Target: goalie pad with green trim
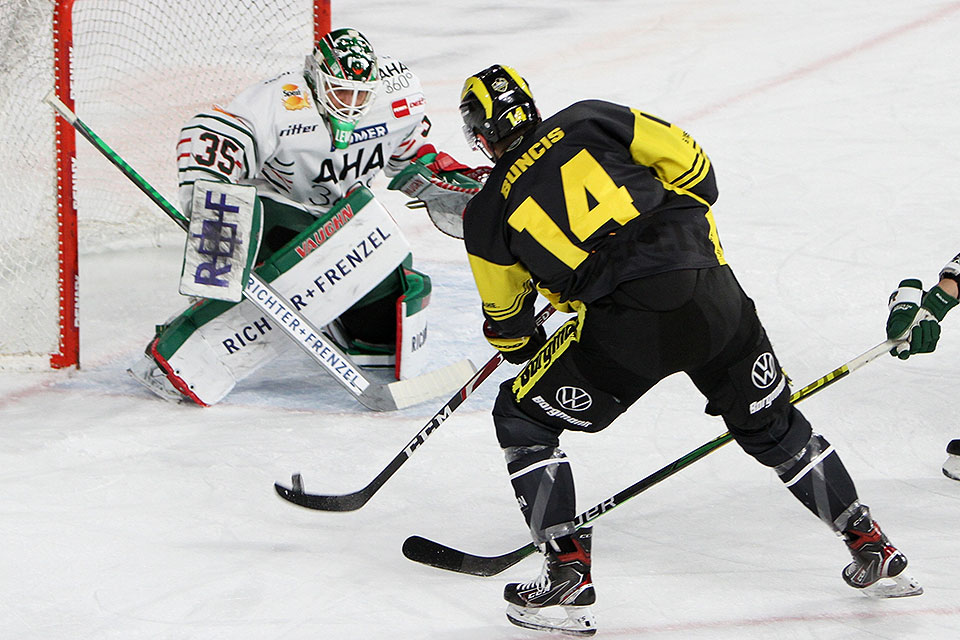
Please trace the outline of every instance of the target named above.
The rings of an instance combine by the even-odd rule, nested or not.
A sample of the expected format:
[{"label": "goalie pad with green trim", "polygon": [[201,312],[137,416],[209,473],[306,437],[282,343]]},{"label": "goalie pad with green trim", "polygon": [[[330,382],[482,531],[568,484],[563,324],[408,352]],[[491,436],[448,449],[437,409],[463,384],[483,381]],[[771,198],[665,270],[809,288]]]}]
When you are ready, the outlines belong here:
[{"label": "goalie pad with green trim", "polygon": [[397,299],[397,330],[395,374],[398,380],[409,379],[426,372],[428,363],[427,350],[428,333],[427,314],[423,312],[429,303],[432,286],[429,277],[425,274],[405,267],[403,268],[404,284],[403,294]]},{"label": "goalie pad with green trim", "polygon": [[[368,368],[392,369],[397,380],[411,379],[426,372],[428,364],[427,349],[427,314],[423,312],[429,304],[432,284],[428,275],[412,268],[408,259],[393,276],[380,285],[391,284],[388,295],[381,293],[381,299],[377,300],[368,295],[334,322],[325,328],[341,348],[356,364]],[[371,335],[370,322],[378,325]]]},{"label": "goalie pad with green trim", "polygon": [[[316,327],[324,327],[355,307],[361,309],[383,299],[393,308],[395,298],[403,292],[397,272],[403,263],[410,260],[409,245],[394,221],[366,188],[360,187],[256,268],[256,272]],[[279,315],[271,318],[248,300],[237,303],[205,299],[193,305],[160,329],[147,350],[176,388],[197,404],[210,405],[220,401],[241,380],[288,349],[292,343],[275,324],[279,316],[282,321],[284,300],[261,300],[269,305],[279,305]]]}]

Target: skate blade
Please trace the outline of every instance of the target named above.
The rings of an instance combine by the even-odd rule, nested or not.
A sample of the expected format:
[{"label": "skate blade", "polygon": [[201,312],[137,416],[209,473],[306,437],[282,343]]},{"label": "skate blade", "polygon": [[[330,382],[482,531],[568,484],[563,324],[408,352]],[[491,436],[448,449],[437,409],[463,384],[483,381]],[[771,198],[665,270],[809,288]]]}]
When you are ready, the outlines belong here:
[{"label": "skate blade", "polygon": [[949,459],[942,467],[942,472],[944,476],[954,480],[960,481],[960,460]]},{"label": "skate blade", "polygon": [[881,579],[872,585],[861,590],[865,595],[874,598],[897,598],[915,596],[923,594],[923,588],[917,580],[903,572],[895,577]]},{"label": "skate blade", "polygon": [[579,637],[586,637],[593,636],[597,632],[595,619],[589,606],[575,607],[562,607],[568,616],[564,619],[547,617],[542,614],[542,609],[521,607],[508,603],[506,614],[507,619],[514,625],[524,628]]},{"label": "skate blade", "polygon": [[147,374],[137,371],[134,367],[126,368],[126,373],[145,388],[156,396],[165,401],[175,404],[181,404],[186,398],[170,384],[169,388],[160,382],[148,377],[143,377]]}]

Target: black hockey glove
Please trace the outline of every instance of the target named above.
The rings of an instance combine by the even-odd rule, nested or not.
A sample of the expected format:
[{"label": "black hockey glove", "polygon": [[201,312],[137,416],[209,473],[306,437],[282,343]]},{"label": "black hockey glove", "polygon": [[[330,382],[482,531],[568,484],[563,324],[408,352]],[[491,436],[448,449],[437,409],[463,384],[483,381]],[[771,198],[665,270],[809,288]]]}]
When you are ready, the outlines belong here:
[{"label": "black hockey glove", "polygon": [[484,335],[489,342],[499,350],[504,359],[512,364],[520,365],[525,363],[536,354],[546,342],[546,333],[542,326],[537,327],[535,334],[531,336],[525,336],[517,338],[505,338],[496,333],[486,320],[483,326]]}]

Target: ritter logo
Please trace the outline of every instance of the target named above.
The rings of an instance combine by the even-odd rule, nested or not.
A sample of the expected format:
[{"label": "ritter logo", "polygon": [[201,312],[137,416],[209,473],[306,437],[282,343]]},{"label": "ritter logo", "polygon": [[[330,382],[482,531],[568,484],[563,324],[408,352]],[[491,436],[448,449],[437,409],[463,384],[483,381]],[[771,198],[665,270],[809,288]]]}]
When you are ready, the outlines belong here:
[{"label": "ritter logo", "polygon": [[758,389],[764,389],[770,386],[776,381],[778,374],[775,360],[771,352],[764,352],[753,363],[751,375],[753,383]]},{"label": "ritter logo", "polygon": [[560,406],[570,411],[583,411],[589,408],[592,404],[592,397],[582,388],[570,386],[563,386],[557,390],[555,397]]}]

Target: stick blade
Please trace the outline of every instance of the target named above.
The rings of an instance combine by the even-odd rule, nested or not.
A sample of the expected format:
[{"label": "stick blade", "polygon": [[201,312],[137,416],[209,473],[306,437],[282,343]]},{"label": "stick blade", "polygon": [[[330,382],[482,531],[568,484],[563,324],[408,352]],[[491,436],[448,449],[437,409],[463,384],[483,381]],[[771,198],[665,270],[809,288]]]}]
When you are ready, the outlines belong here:
[{"label": "stick blade", "polygon": [[488,557],[469,554],[419,536],[410,536],[405,541],[402,548],[403,555],[412,561],[448,571],[484,577],[494,576],[515,564],[535,551],[535,547],[531,543],[505,555]]},{"label": "stick blade", "polygon": [[455,392],[463,386],[477,370],[475,365],[468,358],[459,361],[412,378],[391,383],[387,385],[391,396],[397,408],[402,409]]},{"label": "stick blade", "polygon": [[466,556],[464,552],[456,550],[420,536],[410,536],[404,542],[402,548],[403,555],[412,561],[448,571],[462,572],[463,562]]},{"label": "stick blade", "polygon": [[277,495],[288,502],[308,509],[315,510],[341,512],[357,510],[367,502],[369,495],[363,490],[349,494],[337,495],[321,495],[307,493],[303,491],[302,477],[296,473],[293,477],[292,487],[287,487],[278,483],[274,485]]}]

